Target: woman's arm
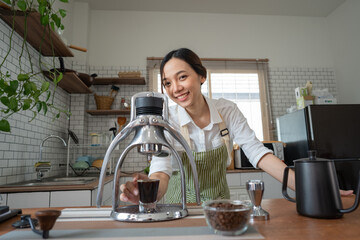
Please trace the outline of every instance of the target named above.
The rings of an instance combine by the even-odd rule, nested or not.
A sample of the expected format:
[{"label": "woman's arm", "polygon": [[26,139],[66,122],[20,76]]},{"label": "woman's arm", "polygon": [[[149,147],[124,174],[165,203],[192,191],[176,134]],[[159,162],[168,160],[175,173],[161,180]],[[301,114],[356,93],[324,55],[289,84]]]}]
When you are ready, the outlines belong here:
[{"label": "woman's arm", "polygon": [[[284,170],[287,165],[282,161],[274,155],[270,153],[268,153],[263,156],[259,161],[257,166],[269,174],[276,179],[281,182],[283,181],[283,176]],[[290,168],[288,178],[288,186],[290,189],[295,190],[295,177],[294,172]]]}]

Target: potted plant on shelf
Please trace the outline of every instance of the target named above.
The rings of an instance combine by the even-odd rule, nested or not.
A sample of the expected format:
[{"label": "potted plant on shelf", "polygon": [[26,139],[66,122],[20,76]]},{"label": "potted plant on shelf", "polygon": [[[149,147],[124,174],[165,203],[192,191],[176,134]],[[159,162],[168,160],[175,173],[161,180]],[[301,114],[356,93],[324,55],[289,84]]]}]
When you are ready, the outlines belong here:
[{"label": "potted plant on shelf", "polygon": [[[59,29],[63,30],[64,26],[60,21],[66,16],[66,12],[63,8],[55,11],[53,7],[55,0],[2,0],[0,14],[7,14],[11,13],[12,19],[11,33],[7,41],[9,46],[5,56],[1,56],[0,61],[0,131],[6,132],[10,132],[11,128],[8,119],[11,116],[22,111],[30,111],[34,114],[30,121],[36,118],[39,113],[46,115],[50,112],[53,116],[53,119],[59,118],[61,114],[69,115],[69,112],[56,105],[55,98],[56,87],[64,75],[55,68],[55,54],[50,32]],[[27,40],[28,28],[27,18],[36,11],[38,12],[43,31],[39,45],[39,58],[34,61],[30,53]],[[16,27],[15,20],[19,15],[24,17],[23,25],[23,39],[21,45],[20,53],[18,56],[18,72],[14,73],[10,73],[5,67],[5,63],[12,57],[10,54],[13,49],[12,41],[13,35]],[[50,40],[52,52],[52,60],[48,61],[44,61],[42,57],[41,48],[45,38]],[[48,71],[52,69],[48,77],[55,86],[51,89],[49,83],[43,73],[43,69]],[[35,71],[35,61],[38,65],[36,66],[39,71]],[[58,0],[67,4],[68,0]],[[28,62],[30,67],[24,65]]]}]

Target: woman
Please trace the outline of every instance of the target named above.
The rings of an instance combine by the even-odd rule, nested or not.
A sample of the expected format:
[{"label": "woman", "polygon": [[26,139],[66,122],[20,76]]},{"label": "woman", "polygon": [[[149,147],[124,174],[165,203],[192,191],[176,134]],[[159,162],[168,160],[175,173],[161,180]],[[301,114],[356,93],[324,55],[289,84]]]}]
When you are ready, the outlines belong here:
[{"label": "woman", "polygon": [[[202,95],[201,86],[206,80],[206,69],[197,55],[189,49],[183,48],[169,52],[164,58],[160,67],[160,72],[162,80],[162,86],[168,95],[177,105],[169,107],[169,122],[184,136],[193,152],[197,168],[199,181],[201,201],[220,198],[229,199],[230,195],[226,179],[226,168],[230,161],[230,150],[229,143],[235,142],[241,147],[253,165],[262,169],[278,180],[282,180],[285,164],[260,142],[248,125],[246,120],[234,102],[223,99],[210,99]],[[153,179],[160,179],[158,195],[158,201],[166,194],[165,199],[167,203],[181,202],[180,175],[176,165],[172,163],[169,157],[154,157],[151,163],[149,177]],[[147,175],[135,174],[132,182],[120,185],[121,194],[120,199],[126,202],[138,203],[139,199],[137,185],[137,179],[146,179]],[[186,193],[188,202],[196,202],[195,193],[190,166],[186,154],[182,154],[182,159],[184,166],[187,180]],[[293,171],[290,171],[288,187],[295,189]],[[172,143],[175,149],[182,150],[174,140]]]}]

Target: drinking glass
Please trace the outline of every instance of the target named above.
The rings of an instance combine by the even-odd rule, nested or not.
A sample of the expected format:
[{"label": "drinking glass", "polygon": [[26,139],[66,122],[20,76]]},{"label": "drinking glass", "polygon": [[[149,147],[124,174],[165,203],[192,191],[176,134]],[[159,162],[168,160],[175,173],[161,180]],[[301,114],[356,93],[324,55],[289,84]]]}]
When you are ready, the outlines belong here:
[{"label": "drinking glass", "polygon": [[146,213],[152,213],[156,212],[157,194],[160,180],[158,179],[149,179],[145,180],[139,180],[137,181],[140,199],[139,200],[139,212]]}]

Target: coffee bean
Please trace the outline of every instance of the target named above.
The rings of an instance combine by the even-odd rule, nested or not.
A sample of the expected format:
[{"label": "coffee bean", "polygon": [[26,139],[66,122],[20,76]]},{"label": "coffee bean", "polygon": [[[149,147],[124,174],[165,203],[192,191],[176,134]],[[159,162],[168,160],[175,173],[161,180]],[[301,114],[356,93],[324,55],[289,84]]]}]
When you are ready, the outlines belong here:
[{"label": "coffee bean", "polygon": [[[205,209],[205,213],[207,217],[208,223],[215,229],[221,231],[235,231],[243,228],[248,222],[250,215],[250,209],[243,205],[238,205],[230,203],[213,203],[207,206],[214,209]],[[232,210],[236,210],[238,209],[245,209],[242,211],[230,211]]]}]

